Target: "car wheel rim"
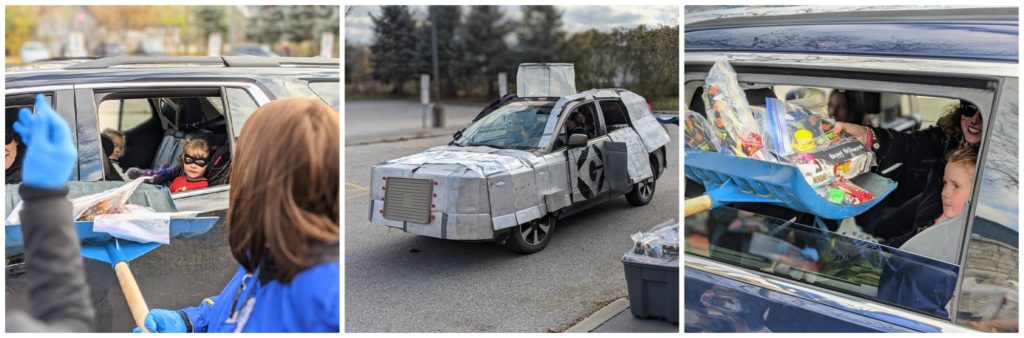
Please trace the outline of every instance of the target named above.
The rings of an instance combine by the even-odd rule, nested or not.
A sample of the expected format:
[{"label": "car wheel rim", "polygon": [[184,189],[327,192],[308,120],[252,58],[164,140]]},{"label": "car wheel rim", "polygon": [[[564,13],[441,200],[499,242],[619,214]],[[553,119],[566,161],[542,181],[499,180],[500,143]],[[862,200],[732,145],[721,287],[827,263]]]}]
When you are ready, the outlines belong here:
[{"label": "car wheel rim", "polygon": [[522,238],[528,245],[537,245],[543,242],[548,236],[550,229],[550,225],[540,220],[535,220],[525,224],[519,225]]},{"label": "car wheel rim", "polygon": [[641,182],[639,188],[640,196],[644,199],[650,198],[653,193],[653,186],[652,182],[648,179]]}]

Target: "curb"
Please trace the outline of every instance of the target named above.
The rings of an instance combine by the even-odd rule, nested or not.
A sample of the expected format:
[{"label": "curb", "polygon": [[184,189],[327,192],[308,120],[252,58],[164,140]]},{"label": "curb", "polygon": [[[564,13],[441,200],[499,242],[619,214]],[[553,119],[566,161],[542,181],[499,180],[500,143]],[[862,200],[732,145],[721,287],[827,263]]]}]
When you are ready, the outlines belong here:
[{"label": "curb", "polygon": [[461,128],[440,128],[438,129],[406,132],[399,135],[387,135],[379,137],[358,137],[351,139],[346,139],[345,146],[359,146],[380,143],[395,142],[419,139],[443,136],[450,136]]},{"label": "curb", "polygon": [[565,333],[588,333],[596,329],[601,325],[608,321],[629,307],[629,302],[627,298],[623,297],[616,300],[589,316],[585,318],[565,331]]}]

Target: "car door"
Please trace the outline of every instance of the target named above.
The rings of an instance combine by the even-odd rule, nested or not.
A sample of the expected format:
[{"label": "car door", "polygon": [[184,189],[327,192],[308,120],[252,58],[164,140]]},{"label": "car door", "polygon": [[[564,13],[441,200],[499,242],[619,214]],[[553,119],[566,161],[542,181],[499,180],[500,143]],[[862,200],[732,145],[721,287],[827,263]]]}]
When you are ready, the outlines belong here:
[{"label": "car door", "polygon": [[[739,211],[722,208],[686,221],[688,243],[708,243],[700,246],[687,246],[687,308],[706,310],[734,319],[763,318],[759,321],[775,329],[801,331],[809,326],[795,326],[786,315],[798,311],[786,307],[805,302],[804,309],[827,304],[829,320],[837,322],[871,321],[873,327],[864,330],[899,331],[939,331],[962,330],[985,319],[1016,318],[1016,288],[1015,271],[1000,278],[989,273],[993,269],[1016,271],[1016,246],[1005,245],[1007,241],[1016,243],[1017,140],[1001,134],[1016,133],[1016,103],[1004,104],[999,97],[1016,97],[1016,64],[943,60],[939,61],[915,60],[914,70],[900,68],[906,59],[847,56],[730,53],[729,57],[741,83],[753,86],[773,86],[792,85],[920,95],[966,100],[977,105],[987,126],[981,152],[987,154],[998,149],[998,155],[979,158],[975,182],[983,181],[994,171],[992,184],[975,186],[969,208],[964,209],[964,220],[972,219],[956,229],[969,229],[962,237],[952,232],[937,246],[958,245],[962,239],[972,238],[962,246],[989,261],[975,260],[972,276],[971,258],[965,253],[958,259],[947,261],[899,248],[878,245],[830,231],[806,229],[803,240],[789,236],[772,236],[795,228],[760,228],[755,221],[732,222],[744,212],[789,214],[761,205],[744,205]],[[771,301],[776,305],[753,309],[764,316],[746,316],[742,313],[724,314],[714,307],[711,285],[727,286],[746,295]],[[696,99],[710,64],[723,57],[717,53],[688,53],[685,77],[687,102]],[[893,298],[887,283],[895,280],[919,283],[942,282],[942,286],[928,285],[935,295],[952,296],[944,308],[899,295],[920,295],[914,291],[903,291]],[[795,250],[796,257],[809,257],[800,251],[813,247],[820,255],[813,259],[825,265],[797,269],[792,261],[780,264],[767,246],[754,245],[755,238]],[[891,261],[902,267],[913,266],[928,272],[898,280],[889,265]],[[993,289],[1005,291],[995,299],[986,300],[990,307],[976,307],[965,313],[965,309],[991,294]],[[690,292],[691,279],[703,281],[707,287],[695,294]],[[1016,322],[990,320],[987,327],[1015,327]],[[686,195],[692,198],[691,188],[701,187],[699,183],[687,180]],[[992,253],[1006,253],[999,262],[991,262]],[[797,297],[798,302],[788,301],[774,293]],[[1003,224],[977,230],[983,222]],[[990,241],[973,241],[983,233]],[[813,243],[827,244],[827,250],[815,247]],[[1000,238],[1004,245],[993,244],[992,238]],[[731,226],[749,231],[728,231]],[[751,236],[750,232],[766,234],[770,236]],[[740,283],[725,284],[720,278]],[[784,216],[782,225],[792,216]]]},{"label": "car door", "polygon": [[[168,289],[168,285],[191,285],[172,292],[147,294],[147,302],[165,307],[178,308],[195,305],[195,298],[191,296],[216,294],[221,286],[229,280],[236,263],[226,245],[227,208],[230,189],[228,183],[195,190],[170,194],[175,208],[180,211],[195,211],[200,216],[217,216],[220,220],[205,234],[188,240],[172,241],[172,245],[153,251],[131,263],[141,290]],[[85,123],[80,128],[96,135],[104,128],[117,126],[126,127],[129,131],[140,126],[144,128],[151,122],[167,127],[179,122],[162,120],[155,114],[150,117],[158,120],[125,125],[128,120],[139,120],[143,114],[126,111],[125,107],[134,104],[138,110],[160,112],[162,102],[168,97],[205,98],[204,109],[219,110],[226,120],[222,130],[227,133],[224,141],[232,147],[245,117],[261,103],[268,102],[264,93],[250,84],[227,82],[197,82],[186,84],[153,81],[135,83],[130,86],[116,83],[87,85],[78,90],[78,120]],[[132,323],[118,319],[131,317],[108,264],[86,260],[85,265],[87,279],[92,290],[93,302],[97,309],[97,328],[101,331],[128,331]],[[108,106],[117,107],[116,118],[110,119],[101,110]],[[159,140],[167,136],[163,128],[142,130],[157,134]],[[103,152],[97,136],[89,148],[98,153]],[[101,169],[92,181],[102,181],[105,176]],[[129,148],[140,138],[129,136],[127,141]],[[97,167],[102,169],[101,162],[97,162]]]},{"label": "car door", "polygon": [[[606,161],[605,144],[610,138],[605,134],[596,105],[592,100],[567,107],[567,120],[574,119],[581,125],[582,133],[587,134],[588,138],[587,145],[580,147],[569,147],[568,152],[568,163],[570,170],[570,181],[572,188],[572,203],[578,203],[593,198],[609,190],[609,185],[606,181],[605,172]],[[562,128],[567,128],[571,122],[565,121]],[[572,135],[566,135],[567,138]]]}]

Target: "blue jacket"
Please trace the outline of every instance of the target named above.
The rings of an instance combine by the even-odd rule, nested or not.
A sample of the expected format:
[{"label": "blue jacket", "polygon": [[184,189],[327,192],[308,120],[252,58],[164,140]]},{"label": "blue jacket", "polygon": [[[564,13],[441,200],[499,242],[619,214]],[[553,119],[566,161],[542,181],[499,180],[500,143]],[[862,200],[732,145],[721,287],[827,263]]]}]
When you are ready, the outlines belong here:
[{"label": "blue jacket", "polygon": [[[241,332],[340,332],[339,313],[340,294],[339,287],[339,263],[334,261],[316,265],[301,272],[288,284],[283,284],[276,280],[271,280],[263,285],[253,278],[244,278],[247,272],[241,267],[218,296],[204,299],[198,306],[186,308],[179,311],[183,316],[190,332],[234,332],[239,323],[244,322]],[[236,303],[235,308],[240,309],[237,321],[229,320],[233,304]],[[252,301],[251,311],[245,320],[245,303]],[[244,279],[247,290],[239,292],[240,286]],[[233,302],[237,295],[237,301]]]}]

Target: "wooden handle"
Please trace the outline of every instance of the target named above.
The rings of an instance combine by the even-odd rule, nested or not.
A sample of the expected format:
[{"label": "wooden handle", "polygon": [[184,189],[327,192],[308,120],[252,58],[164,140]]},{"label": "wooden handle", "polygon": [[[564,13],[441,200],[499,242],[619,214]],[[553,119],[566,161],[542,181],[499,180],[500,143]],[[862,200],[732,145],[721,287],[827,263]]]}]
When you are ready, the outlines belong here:
[{"label": "wooden handle", "polygon": [[705,210],[710,209],[712,205],[712,201],[709,195],[703,195],[701,196],[685,200],[684,203],[684,217],[688,217],[692,215]]},{"label": "wooden handle", "polygon": [[122,261],[115,264],[114,268],[120,285],[137,327],[141,328],[141,332],[149,332],[144,325],[145,318],[149,311],[142,294],[126,262]]}]

